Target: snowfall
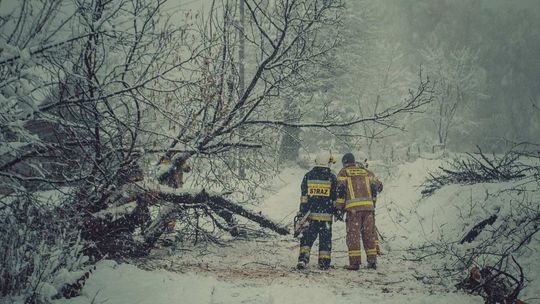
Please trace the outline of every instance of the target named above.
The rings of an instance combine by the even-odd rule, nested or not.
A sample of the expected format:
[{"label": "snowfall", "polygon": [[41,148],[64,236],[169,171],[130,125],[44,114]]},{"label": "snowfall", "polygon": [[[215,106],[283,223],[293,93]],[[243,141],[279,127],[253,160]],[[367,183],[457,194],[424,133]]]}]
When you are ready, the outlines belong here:
[{"label": "snowfall", "polygon": [[[377,270],[366,269],[364,264],[360,271],[347,271],[341,268],[348,263],[345,241],[345,224],[337,221],[333,226],[333,240],[332,263],[335,267],[325,272],[316,268],[317,242],[312,249],[312,264],[307,270],[299,271],[294,269],[299,249],[298,240],[290,236],[270,236],[245,240],[229,240],[224,245],[200,246],[187,245],[178,247],[173,251],[156,249],[149,258],[119,263],[108,259],[99,263],[87,282],[80,297],[69,299],[54,300],[54,304],[123,303],[314,303],[484,303],[481,297],[465,294],[454,287],[455,282],[436,275],[435,269],[443,262],[432,259],[420,262],[410,259],[410,249],[441,237],[459,240],[479,221],[492,211],[504,212],[507,199],[502,195],[488,195],[514,186],[514,182],[445,186],[426,199],[421,196],[421,186],[428,174],[442,164],[441,160],[423,158],[389,168],[375,163],[370,168],[383,179],[385,187],[377,205],[377,226],[384,238],[382,242],[383,255],[379,257]],[[307,170],[299,168],[288,168],[276,176],[263,201],[253,208],[278,222],[290,227],[298,207],[300,181]],[[540,244],[537,236],[519,258],[528,278],[527,287],[519,297],[530,303],[540,303],[540,265],[538,256]]]}]

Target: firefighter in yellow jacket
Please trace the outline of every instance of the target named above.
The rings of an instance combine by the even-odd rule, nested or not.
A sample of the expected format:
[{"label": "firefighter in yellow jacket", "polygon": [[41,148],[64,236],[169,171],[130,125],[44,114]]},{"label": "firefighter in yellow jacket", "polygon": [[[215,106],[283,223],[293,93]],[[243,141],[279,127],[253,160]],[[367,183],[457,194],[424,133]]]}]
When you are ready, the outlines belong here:
[{"label": "firefighter in yellow jacket", "polygon": [[[371,183],[371,193],[373,201],[374,209],[376,209],[377,202],[377,198],[378,194],[382,192],[383,188],[383,185],[380,181],[379,183]],[[362,152],[358,152],[358,157],[356,163],[356,165],[364,169],[368,168],[367,158],[366,158],[364,153]],[[374,219],[375,232],[374,233],[374,240],[377,251],[377,255],[381,257],[382,253],[380,249],[380,243],[378,235],[378,230],[376,224],[376,216]]]},{"label": "firefighter in yellow jacket", "polygon": [[382,184],[374,174],[370,171],[357,165],[353,154],[347,152],[342,159],[343,167],[337,176],[338,186],[338,198],[336,201],[336,209],[340,212],[346,211],[346,232],[347,230],[346,242],[348,247],[349,265],[344,268],[350,270],[356,270],[360,269],[361,259],[360,243],[362,240],[367,257],[368,268],[376,269],[377,261],[377,251],[375,243],[374,209],[372,189],[382,189]]}]

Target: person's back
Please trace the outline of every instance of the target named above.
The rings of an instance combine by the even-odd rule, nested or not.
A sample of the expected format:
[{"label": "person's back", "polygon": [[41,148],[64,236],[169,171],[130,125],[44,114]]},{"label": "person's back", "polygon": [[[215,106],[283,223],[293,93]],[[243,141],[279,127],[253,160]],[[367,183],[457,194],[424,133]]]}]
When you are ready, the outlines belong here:
[{"label": "person's back", "polygon": [[308,220],[309,225],[302,235],[300,241],[300,250],[297,267],[299,269],[305,268],[309,262],[311,248],[315,240],[319,237],[319,249],[318,264],[321,269],[326,269],[330,268],[331,256],[332,225],[334,210],[334,204],[337,194],[337,179],[328,166],[332,156],[328,153],[320,153],[315,159],[315,165],[312,170],[306,173],[301,184],[301,196],[300,209],[297,218],[303,218],[309,211]]},{"label": "person's back", "polygon": [[[368,171],[368,176],[370,181],[371,193],[374,209],[376,209],[377,204],[378,194],[382,192],[383,188],[383,184],[374,173],[367,169],[368,167],[368,163],[364,153],[360,152],[359,153],[364,156],[362,157],[363,161],[355,161],[355,165],[367,170]],[[375,231],[373,235],[375,247],[376,247],[377,255],[382,255],[378,234],[378,230],[375,224],[376,215],[374,217],[374,223]]]},{"label": "person's back", "polygon": [[336,196],[335,192],[336,180],[335,176],[328,167],[321,167],[317,166],[305,174],[302,184],[302,192],[306,192],[305,199],[307,203],[300,211],[304,213],[311,211],[310,219],[323,216],[326,219],[331,221],[334,209],[334,201]]},{"label": "person's back", "polygon": [[374,223],[374,206],[372,194],[372,188],[378,181],[373,173],[357,165],[354,156],[350,153],[346,153],[342,159],[343,167],[340,171],[337,177],[338,183],[338,198],[336,201],[336,207],[339,211],[346,210],[347,245],[349,249],[349,265],[344,268],[350,270],[358,270],[361,263],[361,256],[360,243],[362,240],[367,255],[368,265],[369,268],[376,268],[376,258],[377,252],[374,237],[375,230]]},{"label": "person's back", "polygon": [[371,181],[374,176],[372,172],[359,166],[355,163],[347,163],[340,171],[337,178],[340,183],[347,186],[341,190],[345,193],[344,202],[344,210],[374,210],[373,205]]}]

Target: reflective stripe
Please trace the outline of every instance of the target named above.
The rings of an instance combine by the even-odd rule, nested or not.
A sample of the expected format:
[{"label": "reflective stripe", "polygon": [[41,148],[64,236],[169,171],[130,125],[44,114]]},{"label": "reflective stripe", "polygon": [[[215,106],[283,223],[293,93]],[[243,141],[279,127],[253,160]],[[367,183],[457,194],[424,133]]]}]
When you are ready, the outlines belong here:
[{"label": "reflective stripe", "polygon": [[339,181],[346,181],[347,179],[347,177],[345,176],[338,176],[337,179]]},{"label": "reflective stripe", "polygon": [[336,199],[336,203],[339,204],[344,204],[345,203],[345,199],[343,198],[338,198],[340,199]]},{"label": "reflective stripe", "polygon": [[373,201],[372,203],[371,199],[361,198],[357,198],[355,199],[347,200],[345,208],[347,209],[358,206],[373,206]]},{"label": "reflective stripe", "polygon": [[372,201],[372,198],[370,197],[359,197],[357,198],[353,198],[346,200],[346,203],[354,202],[359,201]]},{"label": "reflective stripe", "polygon": [[329,188],[331,187],[331,184],[320,183],[316,183],[308,182],[308,188],[311,187]]},{"label": "reflective stripe", "polygon": [[307,183],[310,184],[310,183],[313,184],[320,184],[331,185],[331,181],[327,180],[307,180]]},{"label": "reflective stripe", "polygon": [[347,181],[349,192],[349,196],[351,199],[356,197],[355,196],[355,195],[352,183],[352,179],[351,177],[347,177]]},{"label": "reflective stripe", "polygon": [[308,199],[307,196],[301,196],[300,201],[302,203],[308,203]]},{"label": "reflective stripe", "polygon": [[332,214],[328,213],[312,213],[309,215],[322,216],[332,216]]},{"label": "reflective stripe", "polygon": [[358,206],[373,206],[373,202],[369,201],[362,201],[358,202],[354,202],[347,204],[346,204],[345,208],[347,209]]},{"label": "reflective stripe", "polygon": [[377,247],[380,243],[379,240],[375,240],[374,242],[376,246],[377,244]]},{"label": "reflective stripe", "polygon": [[308,192],[308,196],[323,196],[328,197],[330,196],[331,188],[331,184],[329,183],[321,183],[319,180],[317,183],[313,182],[308,182],[307,187]]},{"label": "reflective stripe", "polygon": [[349,251],[348,252],[349,256],[352,257],[356,257],[361,256],[361,250],[351,250]]},{"label": "reflective stripe", "polygon": [[369,177],[365,177],[367,178],[363,178],[365,179],[365,183],[367,188],[369,198],[370,197],[372,197],[372,195],[370,181]]},{"label": "reflective stripe", "polygon": [[310,255],[308,254],[310,254],[311,248],[308,246],[302,246],[304,247],[300,247],[300,254]]},{"label": "reflective stripe", "polygon": [[309,216],[309,217],[311,220],[322,221],[332,221],[332,214],[324,213],[311,213]]},{"label": "reflective stripe", "polygon": [[367,171],[361,168],[347,168],[346,171],[348,176],[365,176],[367,173]]},{"label": "reflective stripe", "polygon": [[330,251],[319,251],[319,259],[331,259],[331,255]]},{"label": "reflective stripe", "polygon": [[367,250],[366,251],[367,255],[370,256],[377,255],[377,250],[375,249],[369,249]]}]

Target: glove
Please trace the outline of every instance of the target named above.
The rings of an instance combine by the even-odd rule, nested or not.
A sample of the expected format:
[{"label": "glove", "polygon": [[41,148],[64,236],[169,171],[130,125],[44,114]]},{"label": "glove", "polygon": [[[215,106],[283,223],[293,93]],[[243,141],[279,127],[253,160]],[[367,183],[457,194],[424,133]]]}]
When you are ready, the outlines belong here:
[{"label": "glove", "polygon": [[345,220],[343,218],[343,211],[338,209],[336,209],[334,213],[336,218],[336,220],[341,221]]},{"label": "glove", "polygon": [[332,154],[329,158],[328,164],[334,164],[336,163],[336,159]]}]

